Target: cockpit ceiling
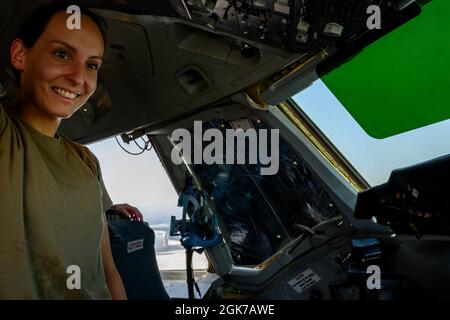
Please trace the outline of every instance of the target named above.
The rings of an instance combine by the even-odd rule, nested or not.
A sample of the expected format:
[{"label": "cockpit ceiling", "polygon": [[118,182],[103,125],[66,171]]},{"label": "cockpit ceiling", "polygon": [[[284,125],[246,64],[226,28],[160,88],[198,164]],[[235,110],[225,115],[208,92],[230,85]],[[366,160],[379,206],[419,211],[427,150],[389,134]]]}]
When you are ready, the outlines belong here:
[{"label": "cockpit ceiling", "polygon": [[86,7],[102,9],[121,12],[130,14],[143,15],[152,15],[170,17],[177,17],[178,15],[176,11],[170,1],[170,0],[104,0],[80,0],[76,1],[66,0],[56,0],[55,2],[74,4],[75,3]]},{"label": "cockpit ceiling", "polygon": [[[328,44],[357,35],[366,30],[367,10],[372,5],[379,6],[383,15],[387,15],[392,11],[397,11],[415,0],[258,0],[104,0],[82,0],[74,2],[84,6],[136,15],[151,15],[165,17],[180,18],[196,25],[209,28],[212,32],[225,33],[264,45],[282,49],[291,52],[304,52]],[[65,0],[55,0],[59,2],[71,4],[75,1]]]},{"label": "cockpit ceiling", "polygon": [[[81,142],[92,141],[140,127],[151,126],[188,114],[246,87],[252,84],[257,80],[268,76],[289,62],[289,55],[281,56],[274,53],[255,49],[246,56],[242,54],[238,43],[230,41],[224,36],[214,34],[186,25],[175,19],[152,16],[133,16],[102,11],[111,26],[110,37],[114,42],[110,44],[107,62],[101,73],[102,90],[97,90],[97,94],[111,99],[99,99],[94,97],[86,107],[78,111],[76,116],[65,122],[62,127],[64,133]],[[98,99],[104,103],[95,104]]]},{"label": "cockpit ceiling", "polygon": [[[398,1],[352,0],[284,0],[227,1],[223,0],[175,0],[167,1],[127,0],[87,1],[58,1],[90,6],[106,19],[109,27],[107,33],[110,41],[104,66],[99,78],[98,90],[87,105],[80,109],[71,119],[64,121],[61,129],[63,133],[75,140],[84,143],[100,140],[127,131],[148,126],[155,127],[169,121],[197,111],[276,73],[303,56],[332,46],[366,30],[366,8],[371,3],[381,4],[387,18],[397,10],[396,6],[384,7],[383,3],[394,3]],[[0,8],[16,7],[2,31],[0,57],[1,70],[5,70],[9,55],[9,45],[22,20],[33,8],[47,1],[18,1],[8,0],[1,3]]]}]

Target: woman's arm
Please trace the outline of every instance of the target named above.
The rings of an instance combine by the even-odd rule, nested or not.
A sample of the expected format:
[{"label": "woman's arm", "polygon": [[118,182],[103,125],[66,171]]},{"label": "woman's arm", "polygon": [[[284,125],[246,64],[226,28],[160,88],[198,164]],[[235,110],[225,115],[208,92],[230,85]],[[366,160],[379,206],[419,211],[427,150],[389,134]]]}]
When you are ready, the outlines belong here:
[{"label": "woman's arm", "polygon": [[105,272],[106,282],[113,300],[126,300],[127,298],[123,283],[115,265],[112,255],[110,245],[109,234],[105,217],[103,215],[103,224],[102,251],[102,260]]}]

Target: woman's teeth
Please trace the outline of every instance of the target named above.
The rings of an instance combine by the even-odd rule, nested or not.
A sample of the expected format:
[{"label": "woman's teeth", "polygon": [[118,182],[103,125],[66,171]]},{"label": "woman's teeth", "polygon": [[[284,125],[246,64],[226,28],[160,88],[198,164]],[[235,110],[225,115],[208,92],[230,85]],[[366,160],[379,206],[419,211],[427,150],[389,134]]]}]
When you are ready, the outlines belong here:
[{"label": "woman's teeth", "polygon": [[65,98],[71,99],[75,99],[78,95],[74,93],[69,92],[59,88],[53,88],[54,91],[59,95]]}]

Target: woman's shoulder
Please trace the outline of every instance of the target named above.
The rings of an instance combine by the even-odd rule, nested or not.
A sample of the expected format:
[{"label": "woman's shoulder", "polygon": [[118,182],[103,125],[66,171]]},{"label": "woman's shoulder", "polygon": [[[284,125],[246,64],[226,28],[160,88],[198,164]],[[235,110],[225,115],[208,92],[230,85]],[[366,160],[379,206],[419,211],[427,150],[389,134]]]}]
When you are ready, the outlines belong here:
[{"label": "woman's shoulder", "polygon": [[81,159],[88,165],[96,176],[99,174],[99,165],[97,157],[89,150],[89,148],[74,141],[67,137],[63,135],[58,133],[58,134],[63,141],[63,145],[65,145],[65,148],[71,148],[74,152],[78,154]]}]

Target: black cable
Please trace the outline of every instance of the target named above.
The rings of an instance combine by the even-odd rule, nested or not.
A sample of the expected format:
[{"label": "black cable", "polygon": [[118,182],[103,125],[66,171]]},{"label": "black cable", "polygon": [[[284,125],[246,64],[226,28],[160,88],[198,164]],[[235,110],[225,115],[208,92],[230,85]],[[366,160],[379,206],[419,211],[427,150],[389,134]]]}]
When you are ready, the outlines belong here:
[{"label": "black cable", "polygon": [[[153,149],[153,145],[152,145],[150,140],[145,141],[145,139],[141,137],[141,138],[146,144],[146,148],[144,148],[148,151],[151,151]],[[150,146],[149,150],[148,147],[148,146]]]},{"label": "black cable", "polygon": [[[144,147],[142,147],[138,144],[136,140],[133,140],[133,141],[140,150],[145,151],[151,151],[153,146],[151,145],[150,140],[148,140],[146,141],[142,136],[141,139],[142,139],[144,143]],[[150,145],[150,148],[147,147]]]},{"label": "black cable", "polygon": [[136,153],[134,153],[127,150],[123,147],[116,136],[116,138],[115,136],[116,141],[122,150],[131,155],[135,156],[143,154],[145,151],[149,151],[152,149],[152,145],[150,149],[148,149],[148,145],[150,144],[150,140],[146,141],[144,139],[146,146],[145,144],[145,148],[140,147],[135,140],[133,140],[141,151],[142,152]]}]

